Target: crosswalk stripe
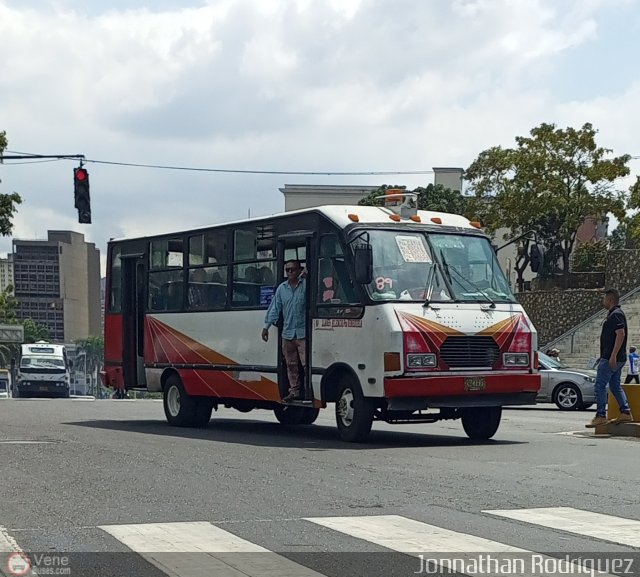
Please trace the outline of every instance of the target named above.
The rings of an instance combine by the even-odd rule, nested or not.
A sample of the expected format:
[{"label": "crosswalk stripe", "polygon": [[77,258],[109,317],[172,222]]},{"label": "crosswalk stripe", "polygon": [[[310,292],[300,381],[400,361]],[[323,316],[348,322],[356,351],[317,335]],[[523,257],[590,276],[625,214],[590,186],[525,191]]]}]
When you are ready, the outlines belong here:
[{"label": "crosswalk stripe", "polygon": [[[512,568],[517,567],[517,575],[540,575],[538,567],[547,567],[546,563],[550,562],[551,567],[562,567],[563,571],[546,570],[551,574],[582,574],[586,571],[581,565],[572,560],[559,561],[548,556],[483,538],[446,529],[400,516],[390,515],[377,516],[306,518],[306,520],[342,533],[377,544],[388,549],[421,558],[421,566],[425,558],[439,566],[445,572],[450,572],[451,566],[455,568],[454,572],[467,575],[486,574],[474,561],[481,563],[481,558],[491,566],[487,559],[500,560]],[[615,577],[595,569],[591,574],[601,577]],[[516,564],[516,560],[522,560],[522,566]],[[508,568],[509,574],[515,574]],[[460,566],[455,564],[461,560]]]},{"label": "crosswalk stripe", "polygon": [[530,553],[529,551],[479,537],[446,529],[400,516],[392,515],[380,515],[382,516],[332,517],[306,518],[306,520],[348,535],[371,542],[395,551],[407,553],[442,552],[457,553],[483,553],[494,552],[517,553]]},{"label": "crosswalk stripe", "polygon": [[490,514],[575,534],[586,536],[633,547],[640,547],[640,521],[566,507],[553,507],[549,508],[540,508],[505,510],[488,510],[483,512]]},{"label": "crosswalk stripe", "polygon": [[118,525],[108,525],[99,527],[142,556],[168,575],[183,577],[200,577],[204,575],[214,575],[224,577],[323,577],[319,573],[239,537],[207,522],[178,522],[172,523]]}]

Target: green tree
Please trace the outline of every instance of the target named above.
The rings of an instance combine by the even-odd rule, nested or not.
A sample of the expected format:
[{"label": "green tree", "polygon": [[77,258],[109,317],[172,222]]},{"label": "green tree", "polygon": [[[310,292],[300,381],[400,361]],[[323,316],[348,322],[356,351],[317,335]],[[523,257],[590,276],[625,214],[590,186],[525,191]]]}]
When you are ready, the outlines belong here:
[{"label": "green tree", "polygon": [[572,262],[572,270],[576,272],[604,272],[606,265],[606,258],[609,245],[608,241],[601,240],[583,243],[579,245],[574,252]]},{"label": "green tree", "polygon": [[4,290],[0,291],[0,324],[17,324],[17,312],[18,302],[14,295],[14,289],[12,285],[8,285]]},{"label": "green tree", "polygon": [[[4,290],[0,291],[0,324],[17,324],[17,317],[16,313],[18,302],[14,295],[14,290],[12,285],[8,285]],[[12,344],[0,343],[0,364],[3,368],[9,366],[12,357],[16,355],[16,346]]]},{"label": "green tree", "polygon": [[24,343],[34,343],[40,341],[49,341],[50,337],[49,328],[37,322],[30,318],[26,318],[21,323],[24,328]]},{"label": "green tree", "polygon": [[104,340],[103,336],[90,336],[86,339],[79,339],[75,341],[78,355],[84,354],[86,361],[86,375],[93,375],[95,389],[94,390],[97,397],[100,386],[97,374],[102,368],[104,363]]},{"label": "green tree", "polygon": [[[533,229],[547,247],[558,252],[566,280],[570,270],[570,260],[575,244],[578,229],[587,217],[594,216],[604,218],[611,212],[618,218],[624,218],[624,192],[615,189],[614,180],[629,174],[629,154],[606,159],[611,150],[596,146],[596,130],[588,122],[578,130],[572,128],[560,129],[553,124],[544,123],[530,131],[530,137],[516,137],[516,147],[511,149],[496,146],[483,151],[464,173],[475,198],[469,209],[491,232],[503,227],[509,229],[512,239]],[[528,243],[525,239],[521,252],[526,267]]]},{"label": "green tree", "polygon": [[[467,207],[468,198],[464,196],[458,191],[447,188],[440,184],[437,185],[429,184],[425,187],[418,187],[410,192],[417,193],[417,203],[418,209],[459,214],[464,214]],[[402,186],[397,186],[383,185],[358,202],[359,205],[375,206],[384,206],[384,198],[374,198],[383,195],[389,189],[406,189]]]},{"label": "green tree", "polygon": [[[640,243],[640,212],[636,212],[633,216],[628,216],[620,221],[620,226],[623,226],[623,230],[617,235],[621,237],[624,232],[625,242],[623,248],[636,248]],[[629,189],[629,198],[627,204],[627,209],[637,211],[640,207],[640,176],[636,176],[636,181]]]},{"label": "green tree", "polygon": [[[22,199],[19,194],[14,192],[10,194],[0,194],[0,235],[5,236],[11,235],[13,231],[13,225],[12,220],[14,215],[17,210],[17,205],[22,203]],[[0,131],[0,162],[2,162],[2,156],[8,144],[8,141],[6,137],[6,131]]]}]

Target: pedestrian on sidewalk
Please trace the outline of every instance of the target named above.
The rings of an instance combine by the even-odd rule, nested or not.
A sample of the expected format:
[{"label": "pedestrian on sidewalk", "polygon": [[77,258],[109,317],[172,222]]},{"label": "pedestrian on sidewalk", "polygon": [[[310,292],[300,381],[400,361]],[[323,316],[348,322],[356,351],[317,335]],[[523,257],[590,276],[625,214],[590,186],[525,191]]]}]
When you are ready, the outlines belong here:
[{"label": "pedestrian on sidewalk", "polygon": [[628,356],[629,360],[629,370],[625,380],[625,384],[629,384],[633,380],[636,384],[640,384],[640,381],[638,369],[638,364],[639,356],[636,351],[636,347],[630,347]]},{"label": "pedestrian on sidewalk", "polygon": [[595,391],[597,408],[595,418],[585,427],[592,428],[609,423],[606,417],[607,405],[607,385],[619,405],[620,415],[611,422],[616,423],[629,422],[633,420],[627,398],[621,384],[621,372],[626,362],[627,330],[627,322],[626,317],[619,304],[619,292],[613,288],[606,290],[603,300],[604,307],[609,311],[602,327],[600,341],[600,357],[597,364],[597,372],[595,384]]}]

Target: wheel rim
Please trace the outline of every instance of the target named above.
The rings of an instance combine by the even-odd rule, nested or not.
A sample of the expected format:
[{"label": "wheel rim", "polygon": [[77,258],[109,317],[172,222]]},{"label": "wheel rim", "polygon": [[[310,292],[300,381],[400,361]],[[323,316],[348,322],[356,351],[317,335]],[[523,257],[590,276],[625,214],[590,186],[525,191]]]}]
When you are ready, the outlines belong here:
[{"label": "wheel rim", "polygon": [[354,416],[354,396],[352,390],[347,388],[342,393],[338,403],[338,414],[342,423],[346,427],[351,426]]},{"label": "wheel rim", "polygon": [[578,396],[577,392],[571,387],[564,387],[558,391],[557,398],[558,404],[565,408],[572,408],[577,404]]},{"label": "wheel rim", "polygon": [[167,407],[169,412],[171,416],[175,417],[179,414],[180,410],[180,393],[178,389],[174,384],[168,389],[167,400]]}]

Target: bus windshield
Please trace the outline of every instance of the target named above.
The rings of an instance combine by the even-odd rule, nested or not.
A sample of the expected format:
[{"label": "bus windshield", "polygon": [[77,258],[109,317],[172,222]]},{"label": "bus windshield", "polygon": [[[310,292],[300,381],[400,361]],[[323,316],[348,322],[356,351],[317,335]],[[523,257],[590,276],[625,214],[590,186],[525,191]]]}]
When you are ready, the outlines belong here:
[{"label": "bus windshield", "polygon": [[373,252],[373,282],[366,287],[372,300],[396,300],[440,302],[516,302],[488,240],[482,236],[457,234],[436,234],[417,232],[400,232],[384,230],[371,230],[369,234]]},{"label": "bus windshield", "polygon": [[60,358],[46,357],[22,357],[20,365],[21,367],[40,368],[64,368],[65,364],[64,359]]}]

